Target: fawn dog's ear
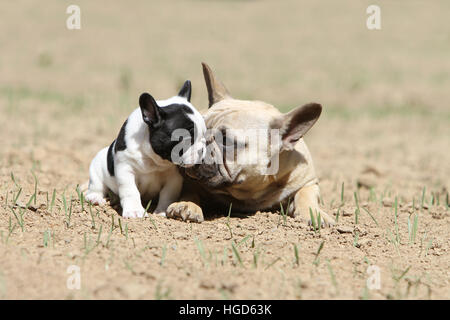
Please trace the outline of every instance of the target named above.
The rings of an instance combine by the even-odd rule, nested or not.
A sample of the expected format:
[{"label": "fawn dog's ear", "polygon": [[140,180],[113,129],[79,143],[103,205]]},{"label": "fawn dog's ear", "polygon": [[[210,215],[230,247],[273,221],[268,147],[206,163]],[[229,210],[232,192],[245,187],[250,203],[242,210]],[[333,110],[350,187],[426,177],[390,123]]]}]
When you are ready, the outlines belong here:
[{"label": "fawn dog's ear", "polygon": [[322,105],[315,103],[310,103],[296,108],[272,122],[272,128],[280,129],[282,145],[282,149],[289,150],[294,149],[296,142],[305,135],[318,119],[322,110]]},{"label": "fawn dog's ear", "polygon": [[187,100],[189,103],[191,99],[191,90],[192,92],[191,86],[191,82],[188,80],[186,80],[183,85],[178,94],[178,96],[188,99]]},{"label": "fawn dog's ear", "polygon": [[143,121],[149,125],[153,125],[157,124],[160,120],[159,107],[156,102],[154,98],[148,93],[142,93],[139,99],[139,104],[141,109],[143,120]]},{"label": "fawn dog's ear", "polygon": [[210,68],[206,63],[202,63],[204,77],[208,93],[209,107],[218,102],[227,98],[231,98],[231,97],[228,91],[221,81],[215,76],[213,72]]}]

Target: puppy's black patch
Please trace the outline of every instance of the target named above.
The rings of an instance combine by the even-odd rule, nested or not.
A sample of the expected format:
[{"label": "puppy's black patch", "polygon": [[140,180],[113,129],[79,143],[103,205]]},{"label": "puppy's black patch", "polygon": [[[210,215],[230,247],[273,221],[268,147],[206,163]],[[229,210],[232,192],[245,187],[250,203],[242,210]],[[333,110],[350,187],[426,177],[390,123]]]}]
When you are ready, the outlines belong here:
[{"label": "puppy's black patch", "polygon": [[107,156],[107,168],[110,175],[113,176],[115,175],[114,164],[114,156],[113,152],[115,153],[118,151],[122,151],[126,149],[125,134],[125,128],[127,124],[128,119],[127,119],[122,126],[119,133],[118,137],[111,144],[108,149]]},{"label": "puppy's black patch", "polygon": [[127,119],[122,126],[119,133],[118,137],[117,137],[114,149],[115,152],[120,151],[122,151],[126,149],[125,134],[125,130],[127,123],[128,119]]},{"label": "puppy's black patch", "polygon": [[109,146],[107,154],[107,168],[110,175],[113,176],[115,175],[114,168],[113,148],[113,146],[116,141],[114,140],[112,144]]},{"label": "puppy's black patch", "polygon": [[178,129],[184,129],[188,131],[191,137],[191,146],[194,142],[195,126],[193,120],[187,114],[193,114],[193,112],[188,106],[181,104],[174,104],[159,108],[160,120],[155,124],[150,126],[150,143],[153,149],[161,158],[173,162],[171,158],[172,149],[182,140],[172,141],[172,132]]}]

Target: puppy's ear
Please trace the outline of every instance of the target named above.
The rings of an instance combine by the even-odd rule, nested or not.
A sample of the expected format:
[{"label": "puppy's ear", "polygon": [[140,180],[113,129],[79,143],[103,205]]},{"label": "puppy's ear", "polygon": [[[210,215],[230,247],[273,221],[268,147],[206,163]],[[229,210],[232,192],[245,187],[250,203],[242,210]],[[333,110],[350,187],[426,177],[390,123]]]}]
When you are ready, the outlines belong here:
[{"label": "puppy's ear", "polygon": [[231,98],[231,97],[228,91],[221,81],[217,78],[216,78],[214,74],[210,68],[207,64],[202,62],[203,72],[208,93],[209,107],[218,102],[222,100],[227,98]]},{"label": "puppy's ear", "polygon": [[281,132],[282,148],[286,150],[290,150],[294,149],[296,142],[305,135],[318,119],[322,110],[322,105],[315,103],[310,103],[296,108],[273,122],[271,127],[279,128]]},{"label": "puppy's ear", "polygon": [[159,107],[156,102],[154,98],[149,94],[147,93],[142,93],[139,99],[139,104],[141,109],[143,120],[143,121],[149,125],[153,125],[159,122],[160,120]]},{"label": "puppy's ear", "polygon": [[191,96],[191,82],[188,80],[186,80],[183,85],[183,86],[180,90],[178,94],[178,96],[182,97],[187,99],[188,102],[190,102]]}]

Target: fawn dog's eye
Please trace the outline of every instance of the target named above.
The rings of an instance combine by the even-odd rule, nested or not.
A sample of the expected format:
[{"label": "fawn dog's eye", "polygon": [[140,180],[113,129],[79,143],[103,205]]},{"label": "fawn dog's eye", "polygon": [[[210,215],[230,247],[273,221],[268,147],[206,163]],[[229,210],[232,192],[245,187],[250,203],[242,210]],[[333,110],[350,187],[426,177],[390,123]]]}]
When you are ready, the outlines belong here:
[{"label": "fawn dog's eye", "polygon": [[235,148],[233,149],[241,148],[245,148],[247,145],[247,143],[239,141],[237,136],[231,134],[229,130],[222,128],[221,130],[220,128],[221,139],[218,139],[218,144],[223,148]]}]

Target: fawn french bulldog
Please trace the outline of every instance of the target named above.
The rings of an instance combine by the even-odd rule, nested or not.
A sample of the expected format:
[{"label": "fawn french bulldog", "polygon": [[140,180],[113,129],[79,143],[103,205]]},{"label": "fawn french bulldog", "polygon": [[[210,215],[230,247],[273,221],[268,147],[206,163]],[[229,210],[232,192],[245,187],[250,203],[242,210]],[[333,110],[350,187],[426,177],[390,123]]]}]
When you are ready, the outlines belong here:
[{"label": "fawn french bulldog", "polygon": [[[320,104],[312,103],[300,106],[285,114],[280,113],[278,109],[271,105],[260,101],[245,101],[232,98],[227,89],[207,65],[203,63],[203,71],[209,97],[209,109],[204,115],[206,125],[210,134],[206,136],[207,142],[207,155],[202,163],[184,169],[185,184],[189,184],[184,189],[180,201],[170,205],[167,211],[168,216],[199,222],[204,220],[203,209],[213,202],[221,206],[222,212],[226,212],[231,203],[233,209],[243,212],[255,212],[259,210],[278,210],[282,204],[289,215],[310,223],[310,212],[316,214],[320,213],[322,225],[332,225],[335,220],[319,207],[319,186],[311,155],[304,141],[303,137],[319,118],[322,108]],[[254,143],[243,133],[243,129],[251,129],[264,133],[262,142]],[[244,159],[253,157],[255,161],[236,161],[242,154]],[[270,142],[274,136],[280,143],[274,144]],[[267,170],[273,167],[275,160],[277,164],[274,170]],[[219,140],[213,131],[220,132]],[[248,151],[252,145],[254,151]],[[272,149],[268,153],[267,145]],[[230,156],[226,156],[231,149]]]}]

